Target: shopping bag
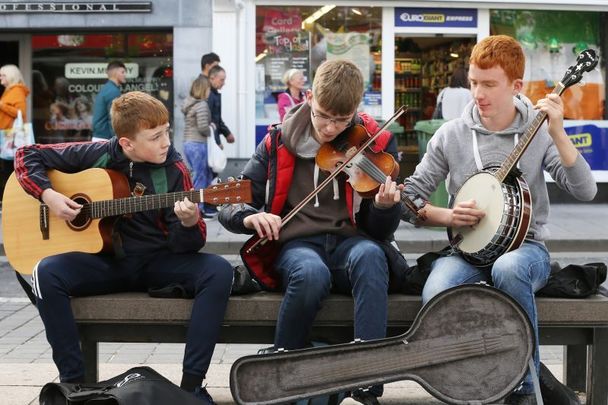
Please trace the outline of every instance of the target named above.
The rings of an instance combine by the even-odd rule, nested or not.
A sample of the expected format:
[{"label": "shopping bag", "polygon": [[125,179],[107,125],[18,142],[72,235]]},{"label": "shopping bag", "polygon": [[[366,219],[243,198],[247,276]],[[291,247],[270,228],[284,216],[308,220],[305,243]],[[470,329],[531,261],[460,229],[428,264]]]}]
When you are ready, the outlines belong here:
[{"label": "shopping bag", "polygon": [[210,127],[210,134],[207,138],[207,153],[208,165],[214,173],[221,173],[225,168],[227,164],[227,158],[223,150],[219,146],[216,142],[215,139],[213,127]]},{"label": "shopping bag", "polygon": [[7,160],[13,160],[17,149],[23,146],[34,144],[34,137],[32,125],[31,123],[24,123],[23,120],[21,111],[19,109],[17,117],[14,122],[12,128],[0,131],[0,158]]}]

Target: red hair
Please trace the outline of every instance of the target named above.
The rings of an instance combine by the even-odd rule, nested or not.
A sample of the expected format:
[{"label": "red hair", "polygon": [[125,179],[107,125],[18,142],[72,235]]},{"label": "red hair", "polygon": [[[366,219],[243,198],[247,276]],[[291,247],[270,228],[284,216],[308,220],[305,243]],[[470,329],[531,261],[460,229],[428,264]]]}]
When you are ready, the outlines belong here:
[{"label": "red hair", "polygon": [[518,79],[523,79],[525,64],[525,58],[522,47],[514,38],[506,35],[494,35],[485,38],[475,45],[472,51],[470,58],[469,63],[475,65],[481,69],[489,69],[495,66],[501,67],[511,81]]}]

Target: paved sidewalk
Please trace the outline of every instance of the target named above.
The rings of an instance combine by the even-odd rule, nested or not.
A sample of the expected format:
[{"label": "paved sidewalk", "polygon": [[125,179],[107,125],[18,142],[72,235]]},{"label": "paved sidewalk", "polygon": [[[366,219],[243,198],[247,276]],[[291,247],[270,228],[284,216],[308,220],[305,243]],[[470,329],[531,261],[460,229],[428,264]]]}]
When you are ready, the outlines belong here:
[{"label": "paved sidewalk", "polygon": [[[551,252],[581,252],[585,251],[608,252],[608,201],[604,204],[552,204],[548,225],[551,234],[546,244]],[[403,220],[395,234],[395,238],[402,250],[407,253],[417,253],[438,250],[446,246],[448,241],[445,229],[437,228],[416,228]],[[238,252],[244,241],[248,240],[248,235],[231,233],[221,226],[217,220],[207,220],[207,243],[205,250],[221,254],[234,254]]]},{"label": "paved sidewalk", "polygon": [[[57,380],[57,371],[52,361],[50,349],[45,337],[42,323],[34,307],[26,301],[4,257],[0,257],[0,403],[4,405],[17,405],[38,404],[37,397],[42,386],[47,382]],[[547,243],[553,257],[563,263],[582,263],[592,261],[608,261],[608,204],[565,204],[552,206],[550,221],[551,236]],[[178,384],[181,377],[181,362],[184,344],[107,344],[100,345],[101,378],[108,378],[124,371],[133,366],[143,364],[149,365]],[[228,385],[228,376],[232,362],[243,355],[254,354],[262,346],[254,345],[219,344],[216,348],[207,380],[209,391],[220,404],[233,404]],[[419,229],[402,222],[395,236],[410,262],[421,253],[442,248],[447,242],[445,230]],[[230,234],[214,219],[208,223],[208,243],[204,250],[227,255],[231,261],[239,261],[236,253],[248,236]],[[412,382],[396,382],[386,386],[385,394],[381,402],[385,404],[440,404],[417,384]],[[541,349],[541,358],[559,379],[562,375],[562,347],[544,345]]]},{"label": "paved sidewalk", "polygon": [[[51,357],[51,350],[45,338],[42,324],[35,308],[22,299],[0,299],[0,402],[4,405],[17,405],[38,404],[37,398],[41,388],[46,382],[58,381],[58,374]],[[106,343],[100,345],[100,378],[105,379],[121,373],[134,366],[144,364],[153,368],[177,384],[181,378],[181,364],[184,348],[184,344],[134,344]],[[218,344],[214,353],[207,381],[209,391],[219,404],[233,404],[228,384],[230,367],[237,358],[246,355],[255,354],[262,345],[228,344]],[[438,404],[443,403],[430,396],[419,384],[409,381],[387,384],[381,403],[386,404]],[[541,351],[543,362],[548,365],[559,379],[562,374],[562,348],[557,346],[543,346]]]}]

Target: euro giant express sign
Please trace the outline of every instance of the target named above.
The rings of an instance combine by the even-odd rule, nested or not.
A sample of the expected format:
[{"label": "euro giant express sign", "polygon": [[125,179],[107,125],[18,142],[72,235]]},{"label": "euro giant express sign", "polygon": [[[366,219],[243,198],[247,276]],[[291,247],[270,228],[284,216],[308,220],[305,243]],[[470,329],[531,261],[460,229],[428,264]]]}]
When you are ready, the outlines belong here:
[{"label": "euro giant express sign", "polygon": [[425,8],[411,8],[397,7],[395,10],[395,27],[456,27],[477,28],[477,9]]}]

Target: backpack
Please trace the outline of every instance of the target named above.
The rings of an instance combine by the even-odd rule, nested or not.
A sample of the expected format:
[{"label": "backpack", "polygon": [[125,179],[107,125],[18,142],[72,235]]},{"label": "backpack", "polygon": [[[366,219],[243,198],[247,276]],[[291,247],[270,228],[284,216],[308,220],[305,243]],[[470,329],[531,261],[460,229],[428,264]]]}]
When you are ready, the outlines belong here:
[{"label": "backpack", "polygon": [[606,280],[607,272],[607,268],[606,264],[600,262],[596,263],[590,263],[581,265],[573,264],[568,265],[562,268],[557,262],[551,262],[551,272],[546,285],[536,293],[540,296],[562,298],[584,298],[597,293],[600,285]]},{"label": "backpack", "polygon": [[91,405],[95,404],[102,405],[164,405],[168,404],[193,405],[200,405],[201,401],[191,394],[183,390],[151,368],[142,366],[132,368],[125,372],[108,380],[96,383],[86,384],[64,383],[48,383],[42,388],[39,399],[41,405]]}]

